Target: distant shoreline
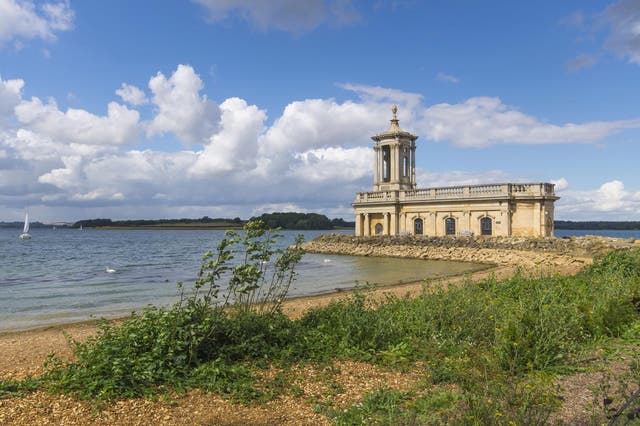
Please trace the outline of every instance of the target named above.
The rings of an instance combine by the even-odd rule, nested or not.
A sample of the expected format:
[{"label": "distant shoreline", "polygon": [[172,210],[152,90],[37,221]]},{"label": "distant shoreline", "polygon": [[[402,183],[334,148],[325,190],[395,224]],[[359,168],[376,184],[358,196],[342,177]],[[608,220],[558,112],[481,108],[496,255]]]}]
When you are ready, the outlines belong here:
[{"label": "distant shoreline", "polygon": [[[86,227],[82,230],[235,230],[242,229],[243,225],[233,226],[199,225],[158,225],[136,226],[115,226],[93,227]],[[333,227],[335,228],[303,229],[283,229],[281,230],[294,231],[325,231],[348,230],[352,230],[355,228],[345,227]],[[66,228],[69,229],[79,229],[77,228]]]}]

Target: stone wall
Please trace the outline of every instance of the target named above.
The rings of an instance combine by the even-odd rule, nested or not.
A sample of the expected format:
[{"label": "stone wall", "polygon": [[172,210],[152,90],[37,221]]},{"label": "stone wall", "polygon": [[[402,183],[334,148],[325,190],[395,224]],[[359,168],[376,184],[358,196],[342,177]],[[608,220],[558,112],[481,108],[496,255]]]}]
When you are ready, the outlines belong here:
[{"label": "stone wall", "polygon": [[590,263],[592,258],[613,250],[640,245],[633,239],[626,240],[604,237],[593,236],[562,238],[491,237],[425,237],[409,235],[400,236],[357,237],[341,234],[326,234],[302,245],[306,252],[369,256],[411,258],[476,262],[500,265],[518,265],[526,268],[542,266],[554,267],[572,265],[578,266]]}]

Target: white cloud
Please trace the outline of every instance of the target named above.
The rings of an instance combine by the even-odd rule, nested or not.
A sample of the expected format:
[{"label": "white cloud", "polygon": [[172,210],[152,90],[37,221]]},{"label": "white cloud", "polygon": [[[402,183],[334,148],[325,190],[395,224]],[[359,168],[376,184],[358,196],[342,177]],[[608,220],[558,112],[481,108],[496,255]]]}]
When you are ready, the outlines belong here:
[{"label": "white cloud", "polygon": [[81,109],[74,109],[70,108],[63,112],[59,110],[54,99],[45,104],[38,97],[33,97],[30,101],[23,101],[15,107],[15,114],[20,123],[30,129],[55,139],[72,143],[106,145],[121,145],[133,142],[139,136],[139,113],[124,106],[113,102],[108,104],[107,116],[98,116]]},{"label": "white cloud", "polygon": [[149,87],[153,95],[152,102],[157,108],[157,113],[149,125],[147,131],[149,137],[170,132],[174,133],[179,139],[188,144],[196,144],[205,143],[214,133],[218,128],[218,124],[220,117],[220,111],[217,105],[212,101],[208,100],[206,95],[198,94],[203,88],[203,82],[190,65],[179,65],[174,73],[168,79],[160,72],[149,80]]},{"label": "white cloud", "polygon": [[460,82],[459,78],[452,75],[441,72],[439,72],[436,76],[437,80],[456,84]]},{"label": "white cloud", "polygon": [[325,22],[335,25],[344,25],[358,20],[359,16],[353,5],[351,0],[272,0],[268,1],[258,0],[192,0],[207,9],[211,22],[218,22],[236,18],[244,20],[258,29],[264,31],[272,29],[289,32],[300,33],[312,30]]},{"label": "white cloud", "polygon": [[297,161],[292,164],[292,175],[303,182],[316,183],[351,182],[371,175],[372,171],[372,153],[371,149],[363,147],[359,147],[347,149],[339,147],[324,148],[314,149],[300,153],[295,154],[294,157]]},{"label": "white cloud", "polygon": [[213,135],[203,151],[199,155],[197,160],[190,170],[191,175],[202,177],[219,175],[232,172],[237,170],[241,172],[255,169],[258,151],[258,139],[264,129],[264,122],[267,114],[253,105],[247,105],[246,101],[238,98],[231,98],[224,101],[220,106],[222,113],[220,132]]},{"label": "white cloud", "polygon": [[550,180],[550,183],[554,184],[555,186],[554,188],[555,192],[560,192],[565,190],[569,188],[569,184],[567,180],[563,177],[560,178],[556,180]]},{"label": "white cloud", "polygon": [[605,8],[601,18],[609,28],[609,34],[605,42],[605,46],[631,62],[640,65],[640,3],[636,0],[621,0]]},{"label": "white cloud", "polygon": [[[109,104],[107,115],[99,116],[80,109],[60,111],[54,100],[22,100],[23,80],[0,80],[0,114],[6,118],[0,125],[0,213],[11,207],[22,209],[25,203],[43,206],[58,214],[67,213],[58,219],[102,216],[123,217],[193,216],[214,215],[247,217],[249,212],[294,209],[351,215],[350,203],[356,192],[370,189],[372,184],[372,157],[370,136],[385,129],[391,115],[390,103],[398,103],[402,128],[416,132],[423,139],[443,140],[463,146],[483,146],[495,143],[549,143],[564,140],[575,131],[572,126],[603,126],[607,130],[589,138],[591,142],[633,123],[621,122],[551,125],[504,105],[497,98],[473,98],[458,104],[424,107],[421,95],[393,89],[352,84],[343,84],[353,99],[309,99],[292,102],[268,126],[266,111],[239,98],[228,98],[218,106],[204,95],[201,80],[191,67],[180,65],[170,77],[159,74],[150,80],[152,103],[157,107],[147,122],[140,122],[138,111],[114,102]],[[581,193],[569,191],[566,178],[555,181],[568,210],[578,206],[593,214],[613,214],[619,208],[631,215],[635,194],[614,182],[597,190]],[[430,172],[418,169],[418,183],[420,187],[522,181],[520,177],[498,170]],[[135,145],[145,125],[148,137],[169,132],[188,142],[202,144],[192,150],[169,152],[141,149]],[[429,155],[424,146],[417,155]]]},{"label": "white cloud", "polygon": [[116,94],[125,102],[131,105],[137,106],[147,104],[148,100],[146,96],[142,90],[135,86],[126,83],[122,83],[121,88],[116,90]]},{"label": "white cloud", "polygon": [[562,197],[556,204],[556,218],[560,219],[583,220],[635,220],[640,214],[640,191],[628,191],[620,180],[614,180],[603,183],[598,189],[585,191],[566,191],[562,193]]},{"label": "white cloud", "polygon": [[595,142],[624,129],[631,128],[640,128],[640,119],[602,122],[591,122],[580,124],[568,123],[561,126],[542,122],[535,117],[523,113],[512,107],[503,104],[499,98],[489,97],[475,97],[458,104],[437,104],[423,110],[421,121],[418,125],[429,139],[437,141],[448,141],[458,146],[469,147],[480,147],[503,143],[520,144],[585,143]]},{"label": "white cloud", "polygon": [[400,90],[375,86],[371,86],[346,83],[339,83],[337,86],[349,91],[356,93],[361,100],[367,104],[371,104],[386,103],[388,112],[388,105],[392,103],[400,105],[405,115],[404,119],[406,120],[406,113],[410,112],[421,105],[423,98],[422,94],[413,93]]},{"label": "white cloud", "polygon": [[24,86],[24,81],[20,79],[8,80],[4,80],[4,82],[0,76],[0,119],[13,115],[13,111],[16,105],[20,104],[21,98],[21,93]]},{"label": "white cloud", "polygon": [[368,136],[379,130],[380,124],[386,122],[389,118],[388,105],[373,105],[348,101],[339,103],[331,99],[309,99],[302,101],[296,101],[287,105],[283,113],[266,132],[263,143],[264,149],[273,152],[303,152],[310,149],[339,145],[361,145],[367,142]]},{"label": "white cloud", "polygon": [[70,6],[69,1],[46,2],[37,7],[32,0],[0,0],[0,46],[6,42],[18,38],[31,39],[38,38],[48,41],[56,40],[56,31],[66,31],[71,29],[73,25],[74,13]]},{"label": "white cloud", "polygon": [[5,146],[13,150],[16,158],[23,160],[49,163],[54,162],[58,162],[61,157],[65,156],[78,155],[84,157],[92,157],[113,151],[114,147],[109,145],[101,145],[70,143],[57,141],[43,134],[24,129],[18,129],[14,135],[5,135],[3,139]]}]

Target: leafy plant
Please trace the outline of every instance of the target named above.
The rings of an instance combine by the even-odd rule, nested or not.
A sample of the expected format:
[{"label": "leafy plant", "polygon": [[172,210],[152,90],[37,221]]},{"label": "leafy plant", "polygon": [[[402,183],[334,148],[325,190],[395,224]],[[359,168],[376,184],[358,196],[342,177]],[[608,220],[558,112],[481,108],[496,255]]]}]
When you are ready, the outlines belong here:
[{"label": "leafy plant", "polygon": [[[170,308],[150,307],[117,325],[104,321],[98,327],[98,335],[83,342],[71,341],[76,360],[70,364],[53,357],[48,360],[48,386],[53,390],[72,393],[81,397],[103,399],[150,395],[167,386],[179,389],[199,384],[207,388],[229,389],[230,377],[241,377],[244,382],[251,381],[251,375],[241,368],[230,364],[241,360],[263,359],[273,353],[278,346],[290,344],[292,322],[280,312],[282,303],[295,276],[295,266],[301,257],[299,237],[292,251],[274,248],[279,236],[265,230],[262,222],[248,222],[243,236],[231,230],[213,252],[206,253],[196,283],[189,292],[179,283],[180,300]],[[210,382],[203,382],[203,371],[213,372]],[[243,256],[242,262],[234,266],[232,262],[238,254]],[[227,285],[223,286],[221,281],[227,279]]]}]

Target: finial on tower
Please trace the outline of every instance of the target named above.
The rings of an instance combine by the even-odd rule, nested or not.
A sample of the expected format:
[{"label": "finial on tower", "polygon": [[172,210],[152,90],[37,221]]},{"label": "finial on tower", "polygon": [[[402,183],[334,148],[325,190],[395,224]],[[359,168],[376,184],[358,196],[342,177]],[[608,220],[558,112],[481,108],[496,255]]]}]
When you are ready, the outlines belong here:
[{"label": "finial on tower", "polygon": [[391,121],[391,126],[390,130],[400,130],[399,125],[399,121],[397,117],[397,109],[398,111],[397,105],[394,104],[391,109],[393,115]]}]

